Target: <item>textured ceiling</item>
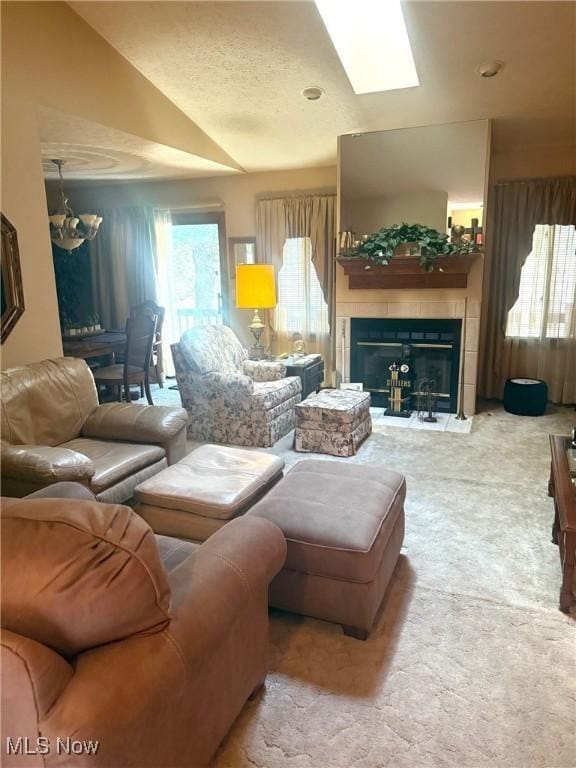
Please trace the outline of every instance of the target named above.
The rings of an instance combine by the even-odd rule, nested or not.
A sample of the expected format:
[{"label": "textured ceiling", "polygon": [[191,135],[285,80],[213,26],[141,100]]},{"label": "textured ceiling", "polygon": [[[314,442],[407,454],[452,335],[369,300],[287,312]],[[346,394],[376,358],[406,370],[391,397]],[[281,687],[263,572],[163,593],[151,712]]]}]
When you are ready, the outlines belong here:
[{"label": "textured ceiling", "polygon": [[[566,144],[574,141],[575,57],[576,2],[408,2],[403,6],[422,87],[360,96],[355,96],[313,2],[111,2],[70,2],[71,7],[124,56],[245,169],[252,171],[335,164],[338,134],[487,118],[494,118],[494,141],[497,151],[521,145]],[[483,79],[474,71],[481,62],[494,58],[505,62],[505,70],[495,79]],[[318,84],[327,92],[318,102],[308,102],[301,95],[302,88]]]},{"label": "textured ceiling", "polygon": [[64,159],[63,176],[70,179],[98,179],[103,177],[112,180],[175,178],[218,175],[224,173],[230,174],[237,171],[221,164],[160,144],[71,115],[47,108],[39,108],[39,117],[44,173],[46,178],[58,178],[58,173],[51,159]]}]

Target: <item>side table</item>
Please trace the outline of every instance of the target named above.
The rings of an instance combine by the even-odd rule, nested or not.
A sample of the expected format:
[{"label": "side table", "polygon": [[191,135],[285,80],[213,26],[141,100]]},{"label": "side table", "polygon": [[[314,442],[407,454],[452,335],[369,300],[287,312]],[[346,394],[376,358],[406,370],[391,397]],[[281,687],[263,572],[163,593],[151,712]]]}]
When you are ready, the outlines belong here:
[{"label": "side table", "polygon": [[291,357],[283,361],[286,365],[286,376],[300,376],[302,383],[302,400],[306,399],[311,393],[319,390],[324,378],[324,362],[321,357],[314,355],[311,355],[300,358]]},{"label": "side table", "polygon": [[569,437],[554,435],[550,435],[551,452],[552,456],[549,486],[549,495],[553,497],[555,510],[554,522],[552,532],[552,540],[559,546],[559,550],[562,572],[562,582],[560,592],[560,610],[568,613],[575,600],[572,590],[574,573],[576,568],[576,486],[571,476],[572,472],[571,467],[572,456]]}]

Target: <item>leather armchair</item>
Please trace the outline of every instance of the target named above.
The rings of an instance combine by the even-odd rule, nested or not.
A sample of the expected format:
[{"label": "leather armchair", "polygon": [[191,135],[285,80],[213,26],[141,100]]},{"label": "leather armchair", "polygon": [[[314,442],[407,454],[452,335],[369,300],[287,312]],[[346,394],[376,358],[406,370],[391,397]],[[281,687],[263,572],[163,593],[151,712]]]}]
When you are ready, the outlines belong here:
[{"label": "leather armchair", "polygon": [[61,358],[3,371],[0,375],[1,397],[1,453],[3,494],[19,497],[58,481],[77,481],[91,489],[100,501],[123,502],[131,498],[136,485],[185,455],[187,412],[179,408],[114,403],[99,405],[94,379],[85,361],[73,358]]},{"label": "leather armchair", "polygon": [[172,349],[177,381],[183,405],[190,417],[188,435],[193,440],[251,446],[270,447],[295,426],[295,405],[301,400],[301,381],[299,377],[286,377],[286,366],[281,362],[248,361],[246,352],[231,329],[222,325],[199,327],[186,331],[178,344],[173,344]]},{"label": "leather armchair", "polygon": [[[129,508],[92,501],[88,490],[66,482],[37,493],[44,498],[4,499],[2,507],[2,765],[6,768],[65,768],[185,768],[206,766],[250,694],[260,688],[267,670],[268,614],[268,584],[284,563],[286,552],[284,536],[274,524],[261,519],[240,518],[228,524],[201,546],[161,536],[155,537],[147,524]],[[59,739],[66,744],[68,739],[99,744],[94,754],[58,754]],[[20,736],[31,750],[37,748],[40,734],[45,755],[8,754],[8,738],[14,746]],[[66,498],[80,493],[84,499]],[[45,498],[49,492],[61,498]]]}]

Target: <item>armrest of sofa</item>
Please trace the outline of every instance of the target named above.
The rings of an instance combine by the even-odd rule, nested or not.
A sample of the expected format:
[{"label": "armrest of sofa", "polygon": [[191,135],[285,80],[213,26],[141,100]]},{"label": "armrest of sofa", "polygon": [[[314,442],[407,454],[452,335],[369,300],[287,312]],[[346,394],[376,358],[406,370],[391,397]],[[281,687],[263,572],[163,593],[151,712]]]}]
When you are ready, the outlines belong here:
[{"label": "armrest of sofa", "polygon": [[254,391],[254,384],[252,379],[248,375],[233,373],[224,373],[211,372],[197,376],[196,381],[201,382],[202,389],[208,394],[220,391],[224,396],[229,397],[235,400],[248,399],[251,397]]},{"label": "armrest of sofa", "polygon": [[1,449],[2,475],[22,480],[39,482],[47,484],[62,481],[88,481],[94,475],[95,469],[92,460],[82,454],[70,449],[58,447],[26,445],[14,445],[3,443]]},{"label": "armrest of sofa", "polygon": [[128,442],[163,444],[169,441],[187,427],[188,415],[184,409],[175,407],[142,405],[122,403],[109,403],[97,406],[84,423],[81,430],[82,437],[106,440],[120,440]]},{"label": "armrest of sofa", "polygon": [[55,483],[40,489],[34,492],[27,494],[26,498],[30,499],[35,498],[59,498],[83,500],[93,501],[97,501],[97,497],[85,486],[77,482],[71,481],[64,481]]},{"label": "armrest of sofa", "polygon": [[243,364],[243,372],[250,377],[253,381],[262,382],[279,380],[286,377],[286,366],[283,362],[245,360]]},{"label": "armrest of sofa", "polygon": [[245,609],[248,602],[258,595],[264,595],[262,611],[266,611],[268,585],[284,564],[286,556],[286,542],[282,531],[275,525],[261,518],[242,517],[232,521],[215,533],[188,558],[171,572],[169,579],[172,596],[171,610],[174,617],[169,627],[169,631],[187,660],[199,659],[219,644],[223,635]]},{"label": "armrest of sofa", "polygon": [[38,728],[37,719],[43,718],[53,705],[73,676],[73,670],[70,664],[60,655],[50,648],[34,640],[3,628],[0,632],[0,639],[2,670],[3,707],[2,724],[6,734],[36,733]]}]

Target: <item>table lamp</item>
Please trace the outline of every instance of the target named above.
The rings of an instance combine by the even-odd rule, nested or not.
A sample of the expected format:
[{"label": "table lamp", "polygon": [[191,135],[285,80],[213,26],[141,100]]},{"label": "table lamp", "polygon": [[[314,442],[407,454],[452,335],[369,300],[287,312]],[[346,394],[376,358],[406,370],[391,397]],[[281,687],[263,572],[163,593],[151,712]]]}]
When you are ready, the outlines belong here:
[{"label": "table lamp", "polygon": [[258,313],[258,309],[270,309],[277,305],[274,266],[265,264],[241,264],[236,266],[236,307],[240,309],[254,309],[254,314],[249,327],[255,339],[255,343],[251,350],[252,358],[258,360],[264,358],[264,350],[260,340],[265,327]]}]

